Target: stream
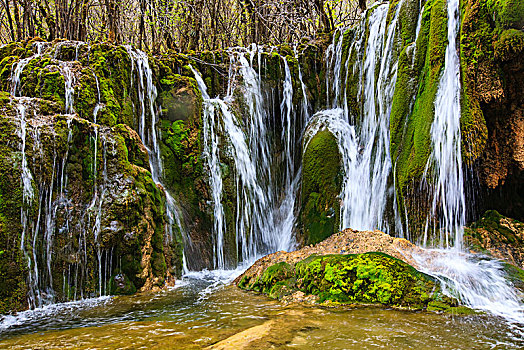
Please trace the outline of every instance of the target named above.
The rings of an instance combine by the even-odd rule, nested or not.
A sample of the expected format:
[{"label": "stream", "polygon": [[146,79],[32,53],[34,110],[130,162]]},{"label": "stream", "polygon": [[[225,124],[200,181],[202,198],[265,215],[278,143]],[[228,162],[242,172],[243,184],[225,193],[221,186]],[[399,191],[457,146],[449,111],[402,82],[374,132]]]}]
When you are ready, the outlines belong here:
[{"label": "stream", "polygon": [[235,334],[250,335],[252,341],[246,349],[319,349],[440,349],[518,349],[524,347],[524,334],[522,326],[495,316],[483,314],[469,315],[440,314],[429,312],[418,312],[370,307],[319,308],[294,305],[287,306],[251,292],[244,292],[229,283],[241,272],[241,268],[228,271],[220,270],[189,273],[174,288],[160,292],[118,297],[104,297],[53,305],[20,313],[16,316],[5,316],[0,322],[0,348],[19,349],[61,349],[65,348],[86,349],[144,349],[157,348],[196,349],[210,346],[226,339],[231,339],[230,348],[239,348],[238,339],[232,338]]}]

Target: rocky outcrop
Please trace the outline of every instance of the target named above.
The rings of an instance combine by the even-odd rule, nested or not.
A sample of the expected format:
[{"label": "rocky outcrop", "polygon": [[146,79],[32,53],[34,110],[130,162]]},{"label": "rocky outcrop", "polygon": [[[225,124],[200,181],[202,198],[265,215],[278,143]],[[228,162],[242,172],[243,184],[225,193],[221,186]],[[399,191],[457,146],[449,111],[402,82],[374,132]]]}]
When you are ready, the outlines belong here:
[{"label": "rocky outcrop", "polygon": [[[41,99],[14,98],[3,106],[0,121],[4,132],[1,139],[2,178],[1,191],[3,217],[0,266],[2,280],[0,284],[1,312],[20,309],[27,306],[26,295],[33,307],[47,300],[62,301],[102,294],[126,294],[139,290],[148,290],[156,286],[171,285],[181,270],[181,238],[166,235],[165,200],[162,190],[154,183],[149,169],[148,154],[135,131],[124,125],[118,125],[112,128],[94,124],[75,115],[65,115],[56,110],[43,116]],[[125,279],[125,287],[115,284],[117,277]]]},{"label": "rocky outcrop", "polygon": [[[153,57],[129,47],[66,41],[44,42],[37,38],[30,41],[5,45],[0,48],[1,170],[4,176],[0,185],[1,205],[0,246],[0,313],[37,306],[50,300],[63,301],[104,294],[127,294],[142,290],[156,289],[172,283],[182,270],[182,245],[186,246],[186,262],[194,270],[213,267],[213,203],[210,195],[209,176],[202,154],[202,98],[189,63],[201,73],[211,96],[223,95],[228,85],[229,51],[177,54]],[[308,69],[321,72],[321,56],[323,41],[311,45],[312,55],[304,55],[305,45],[296,52],[288,46],[280,48],[281,53],[262,53],[263,69],[257,68],[267,81],[267,89],[277,100],[286,57],[293,74],[293,87],[299,89],[297,56]],[[232,175],[234,164],[227,146],[228,139],[222,138],[221,152],[224,160],[220,165],[224,182],[224,199],[229,241],[226,245],[233,265],[238,257],[235,237],[237,185]],[[310,74],[303,80],[316,88],[308,89],[311,102],[319,105],[322,94],[319,74]],[[234,114],[241,119],[246,107],[239,97]],[[21,117],[19,106],[23,107],[25,114]]]},{"label": "rocky outcrop", "polygon": [[465,230],[465,242],[469,245],[471,250],[481,253],[487,253],[496,258],[507,262],[521,269],[524,269],[524,224],[518,221],[504,216],[493,210],[485,213],[482,218],[468,226]]},{"label": "rocky outcrop", "polygon": [[108,294],[127,294],[172,285],[182,270],[182,239],[179,226],[170,219],[167,210],[165,190],[153,177],[148,150],[139,134],[152,117],[146,108],[148,102],[144,89],[137,88],[136,81],[141,79],[127,48],[101,44],[90,46],[84,43],[68,42],[35,42],[15,43],[2,47],[0,51],[2,86],[0,112],[0,158],[2,178],[0,185],[1,224],[0,231],[0,313],[35,307],[51,301],[57,302]]},{"label": "rocky outcrop", "polygon": [[361,232],[347,229],[314,246],[308,246],[292,253],[278,252],[267,256],[259,260],[234,282],[241,288],[264,293],[270,297],[288,302],[353,303],[376,304],[417,309],[445,309],[456,306],[456,301],[444,295],[433,278],[418,271],[404,261],[414,262],[410,255],[422,250],[405,240],[391,237],[379,231],[371,232],[367,231]]}]

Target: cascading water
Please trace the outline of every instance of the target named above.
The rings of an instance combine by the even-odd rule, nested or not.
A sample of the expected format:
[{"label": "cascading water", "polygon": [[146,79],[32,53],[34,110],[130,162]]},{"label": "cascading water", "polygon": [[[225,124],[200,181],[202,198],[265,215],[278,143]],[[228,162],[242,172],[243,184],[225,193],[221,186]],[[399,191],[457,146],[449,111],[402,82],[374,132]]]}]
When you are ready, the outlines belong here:
[{"label": "cascading water", "polygon": [[448,44],[446,50],[444,68],[435,100],[435,118],[431,128],[431,137],[433,148],[428,166],[430,177],[433,173],[434,189],[432,205],[425,231],[424,241],[426,242],[431,218],[438,218],[438,223],[434,227],[440,234],[440,246],[453,246],[460,250],[462,243],[463,228],[465,224],[465,214],[466,208],[464,190],[464,180],[462,169],[460,118],[461,114],[460,103],[460,66],[456,43],[459,26],[459,0],[449,0],[447,9],[448,15]]},{"label": "cascading water", "polygon": [[211,100],[207,93],[205,85],[198,74],[194,70],[192,66],[190,66],[196,78],[204,100],[203,126],[204,148],[203,155],[206,159],[210,174],[209,180],[212,194],[214,222],[214,233],[213,237],[215,241],[214,247],[215,267],[221,268],[225,267],[223,240],[224,242],[224,234],[226,229],[224,212],[222,202],[222,178],[219,161],[218,150],[219,143],[218,134],[215,130],[215,110],[216,106],[210,102]]},{"label": "cascading water", "polygon": [[[230,141],[235,162],[235,169],[238,176],[236,180],[237,186],[238,201],[237,228],[236,237],[241,249],[243,259],[252,259],[259,254],[257,244],[264,243],[268,241],[258,241],[252,236],[263,232],[257,232],[248,224],[257,225],[266,225],[260,218],[260,213],[264,211],[268,202],[267,195],[257,181],[257,168],[253,161],[243,132],[237,124],[236,119],[225,102],[219,99],[210,99],[208,95],[204,101],[204,129],[208,134],[204,137],[212,139],[205,154],[211,172],[214,168],[216,173],[210,175],[210,182],[214,203],[215,255],[215,267],[221,269],[228,267],[225,263],[223,247],[225,224],[221,202],[222,184],[221,175],[218,167],[219,161],[217,149],[217,133],[220,131],[226,134]],[[194,72],[201,91],[205,92],[206,88],[198,73]],[[259,216],[254,218],[250,221],[253,214]]]},{"label": "cascading water", "polygon": [[36,51],[33,55],[23,59],[19,60],[15,68],[12,72],[11,77],[11,95],[16,97],[19,92],[20,82],[21,75],[24,69],[31,60],[36,58],[42,55],[42,50],[46,43],[42,42],[37,42],[32,45],[36,45]]},{"label": "cascading water", "polygon": [[[310,116],[306,87],[298,64],[299,91],[294,90],[289,56],[280,58],[282,78],[277,89],[278,102],[272,110],[269,90],[262,80],[262,48],[254,45],[247,49],[236,48],[229,51],[230,61],[228,92],[224,98],[211,98],[202,77],[191,67],[204,99],[203,118],[203,154],[209,175],[213,213],[214,269],[230,268],[266,253],[294,247],[293,232],[296,218],[295,201],[298,192],[301,170],[299,166],[302,138],[305,149],[310,139],[321,129],[328,129],[337,139],[344,170],[341,195],[341,228],[374,229],[400,234],[402,227],[398,212],[388,213],[388,202],[396,201],[391,173],[389,118],[396,80],[399,13],[404,1],[400,0],[388,23],[388,4],[377,5],[353,31],[353,40],[347,53],[343,30],[337,33],[326,54],[327,109]],[[465,211],[460,140],[460,79],[456,40],[459,23],[458,0],[448,0],[448,43],[444,68],[435,102],[435,120],[431,128],[432,154],[426,173],[427,181],[436,184],[430,217],[440,219],[434,222],[428,219],[427,237],[432,229],[441,233],[440,241],[443,246],[461,247]],[[36,202],[32,176],[26,160],[26,107],[20,98],[19,112],[22,161],[22,182],[24,206],[22,210],[22,250],[28,262],[31,307],[45,305],[45,294],[53,298],[51,260],[57,210],[71,206],[67,191],[66,159],[56,155],[50,183],[39,183],[38,214],[31,214],[28,208]],[[447,250],[435,255],[417,257],[418,267],[440,279],[446,290],[470,306],[521,322],[523,307],[513,287],[508,284],[501,263]],[[83,298],[82,280],[90,273],[98,276],[97,294],[106,294],[113,261],[113,249],[102,249],[101,240],[103,208],[109,183],[106,158],[114,152],[114,144],[104,135],[104,128],[95,124],[102,105],[98,78],[95,73],[97,103],[93,111],[94,127],[94,168],[93,197],[86,211],[86,227],[94,234],[97,264],[96,271],[82,270],[80,262],[70,263],[63,277],[64,288],[74,285],[74,299]],[[139,105],[138,133],[148,152],[152,179],[162,185],[163,170],[157,126],[159,109],[156,104],[157,93],[147,54],[127,46],[132,65],[131,87],[136,89]],[[166,217],[165,242],[172,242],[175,228],[182,231],[185,246],[190,245],[190,237],[185,231],[178,203],[163,185],[166,198]],[[233,225],[227,225],[223,202],[225,158],[231,158],[236,195],[236,214]],[[65,81],[65,114],[75,114],[73,99],[75,80],[71,64],[60,65]],[[20,88],[20,77],[26,64],[42,51],[18,63],[12,74],[12,91],[15,96]],[[348,106],[348,82],[350,77],[358,81],[357,106]],[[86,231],[78,242],[78,259],[87,262]],[[226,241],[234,233],[236,256],[230,257]],[[69,130],[68,145],[72,142],[72,115],[66,118]],[[244,113],[238,113],[235,97],[240,95]],[[98,172],[98,141],[101,145],[102,163]],[[419,16],[415,38],[420,33],[423,18]],[[292,101],[300,95],[302,104],[300,108]],[[188,267],[184,260],[184,271],[188,276]],[[62,226],[70,225],[66,217]],[[416,42],[410,48],[416,50]]]},{"label": "cascading water", "polygon": [[[396,79],[398,56],[395,47],[397,24],[402,1],[397,6],[393,19],[386,29],[387,4],[376,6],[368,16],[364,16],[360,25],[353,29],[353,41],[346,55],[347,59],[344,70],[343,53],[343,31],[335,34],[333,42],[326,52],[328,105],[334,109],[319,112],[313,116],[308,128],[305,140],[306,145],[318,130],[327,129],[336,137],[344,169],[344,178],[341,195],[341,228],[350,227],[356,229],[379,229],[392,234],[394,228],[399,236],[403,233],[401,221],[396,209],[397,199],[387,183],[391,170],[391,163],[389,151],[389,117]],[[425,175],[429,183],[434,183],[433,199],[424,241],[428,241],[431,230],[441,233],[437,243],[454,249],[434,252],[417,257],[419,268],[441,280],[444,289],[470,307],[487,311],[514,321],[522,322],[524,308],[516,290],[509,281],[501,264],[497,261],[460,252],[465,216],[465,205],[462,169],[460,126],[460,67],[456,44],[459,27],[459,1],[448,0],[448,46],[446,50],[445,64],[435,101],[435,119],[431,128],[432,152]],[[348,107],[347,83],[348,76],[358,75],[358,100],[361,104],[359,113],[355,115]],[[385,210],[389,196],[393,196],[394,217],[388,218]],[[415,30],[415,39],[419,35],[422,22],[422,11]],[[416,48],[416,42],[407,49],[413,50],[412,61]],[[354,60],[352,68],[348,64],[350,58]]]},{"label": "cascading water", "polygon": [[[137,82],[136,86],[140,107],[140,116],[138,125],[139,135],[149,154],[149,163],[153,180],[164,189],[166,196],[166,215],[167,223],[165,231],[165,240],[170,243],[173,238],[173,225],[176,224],[181,233],[184,244],[190,243],[190,238],[185,229],[181,217],[182,217],[180,208],[174,197],[170,194],[167,188],[162,184],[163,178],[163,170],[160,146],[160,136],[157,130],[157,124],[158,120],[157,111],[155,104],[157,96],[157,90],[153,82],[153,73],[150,67],[148,57],[146,53],[142,51],[133,49],[131,46],[125,46],[132,63],[131,73],[136,70],[136,78]],[[183,261],[183,267],[184,271],[188,271],[186,260],[184,254]],[[147,120],[148,114],[150,119],[148,125]],[[133,86],[133,77],[130,84]]]},{"label": "cascading water", "polygon": [[456,44],[460,23],[459,0],[447,0],[448,28],[448,44],[446,49],[444,69],[440,81],[435,100],[435,116],[431,129],[432,151],[424,176],[433,187],[433,199],[425,230],[424,243],[428,240],[430,230],[437,231],[439,245],[450,249],[439,251],[436,258],[418,257],[418,262],[422,270],[439,278],[445,290],[472,308],[484,310],[514,322],[524,323],[524,305],[520,296],[509,280],[501,262],[487,258],[475,256],[461,252],[465,222],[466,209],[462,165],[460,120],[461,115],[460,102],[461,87],[460,80],[460,64]]},{"label": "cascading water", "polygon": [[65,114],[72,114],[75,112],[73,107],[74,101],[74,96],[73,98],[74,90],[74,80],[75,78],[72,72],[70,67],[64,64],[63,68],[63,73],[65,84]]},{"label": "cascading water", "polygon": [[[215,268],[223,268],[229,265],[225,262],[224,239],[226,228],[222,198],[223,186],[220,167],[219,139],[229,143],[235,168],[235,179],[237,195],[237,216],[235,222],[235,234],[240,254],[235,263],[251,260],[259,255],[279,250],[291,250],[294,246],[293,232],[296,218],[295,203],[299,186],[300,170],[296,168],[297,158],[300,154],[299,147],[305,122],[308,118],[309,108],[305,86],[299,69],[302,97],[302,110],[295,109],[293,102],[293,89],[291,72],[287,58],[281,57],[284,77],[280,105],[280,143],[283,155],[277,160],[275,146],[268,131],[269,124],[274,118],[268,108],[261,76],[262,58],[262,48],[253,44],[249,49],[237,49],[230,51],[230,65],[227,95],[224,99],[209,97],[205,84],[199,73],[192,69],[204,99],[204,153],[210,173],[209,180],[213,199]],[[247,115],[240,121],[233,112],[234,90],[239,89],[247,106]],[[271,171],[277,164],[282,173],[275,174]],[[254,61],[258,66],[258,73],[254,66]],[[298,55],[295,50],[295,57],[298,63]]]},{"label": "cascading water", "polygon": [[[369,16],[362,19],[361,23],[355,30],[355,37],[347,55],[347,61],[342,63],[344,32],[335,33],[334,40],[328,49],[326,55],[328,74],[327,80],[328,98],[333,95],[333,100],[327,104],[333,106],[334,110],[319,113],[312,121],[314,130],[324,123],[337,138],[344,165],[344,177],[341,194],[341,208],[340,221],[341,229],[349,227],[362,230],[371,229],[378,229],[388,232],[395,228],[396,220],[391,223],[385,215],[386,206],[392,191],[388,183],[392,166],[389,153],[389,116],[396,78],[397,57],[393,53],[399,11],[402,5],[402,0],[398,5],[393,19],[386,29],[388,4],[382,4],[375,8]],[[346,86],[350,74],[358,74],[360,103],[359,114],[354,116],[348,108]],[[357,57],[350,73],[349,61],[352,56]],[[343,65],[347,76],[343,80]],[[331,75],[333,83],[328,80]]]},{"label": "cascading water", "polygon": [[17,108],[20,120],[19,136],[21,140],[22,166],[22,176],[21,183],[23,191],[23,206],[21,209],[21,222],[22,226],[21,241],[21,250],[28,262],[28,269],[29,273],[28,277],[29,293],[29,303],[31,308],[39,305],[38,288],[35,288],[35,277],[33,274],[34,269],[31,268],[31,260],[25,247],[26,236],[30,228],[28,220],[29,220],[29,209],[33,203],[34,195],[33,184],[32,186],[33,179],[32,175],[28,167],[25,150],[26,146],[26,120],[25,116],[26,112],[26,108],[23,104],[19,104]]}]

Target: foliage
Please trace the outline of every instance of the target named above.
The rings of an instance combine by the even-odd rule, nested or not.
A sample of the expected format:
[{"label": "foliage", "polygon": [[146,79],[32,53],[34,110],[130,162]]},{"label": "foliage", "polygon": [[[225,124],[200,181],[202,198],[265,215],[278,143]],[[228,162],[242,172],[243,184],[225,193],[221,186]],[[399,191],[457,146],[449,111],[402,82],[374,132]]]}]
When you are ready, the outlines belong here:
[{"label": "foliage", "polygon": [[348,26],[356,20],[358,12],[366,9],[366,0],[272,0],[268,1],[252,0],[109,0],[102,1],[88,0],[74,0],[68,1],[46,0],[22,1],[2,0],[3,8],[9,11],[2,11],[0,26],[0,38],[2,42],[18,41],[38,36],[50,41],[59,38],[84,41],[109,41],[115,43],[128,43],[157,52],[172,50],[187,51],[223,48],[241,45],[248,46],[251,42],[274,44],[285,42],[296,42],[309,38],[314,38],[318,32],[328,32],[339,26]]}]

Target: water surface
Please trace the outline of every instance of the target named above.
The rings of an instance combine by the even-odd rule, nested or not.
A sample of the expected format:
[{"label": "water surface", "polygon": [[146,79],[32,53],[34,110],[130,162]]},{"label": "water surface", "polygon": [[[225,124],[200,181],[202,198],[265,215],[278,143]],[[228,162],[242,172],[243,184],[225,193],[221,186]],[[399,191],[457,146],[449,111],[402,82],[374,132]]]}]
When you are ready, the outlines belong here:
[{"label": "water surface", "polygon": [[[467,349],[516,349],[524,347],[523,325],[512,324],[491,315],[471,315],[467,316],[393,310],[369,307],[365,308],[324,308],[297,306],[285,306],[264,296],[242,291],[231,285],[222,285],[216,275],[201,275],[187,278],[179,287],[166,291],[132,296],[94,299],[78,302],[61,304],[4,318],[0,323],[0,348],[19,349],[37,348],[54,349],[70,348],[87,349],[147,349],[151,348],[168,349],[197,349],[215,345],[227,339],[229,348],[240,348],[243,344],[248,349],[284,348],[297,349]],[[249,337],[251,342],[238,341]]]}]

